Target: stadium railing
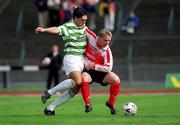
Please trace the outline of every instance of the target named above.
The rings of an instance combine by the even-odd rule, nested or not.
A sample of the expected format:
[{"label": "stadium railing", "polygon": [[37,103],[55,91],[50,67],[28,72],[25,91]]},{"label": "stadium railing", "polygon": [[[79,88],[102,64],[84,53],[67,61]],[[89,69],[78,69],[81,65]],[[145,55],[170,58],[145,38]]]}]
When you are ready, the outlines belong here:
[{"label": "stadium railing", "polygon": [[[117,56],[115,57],[114,58],[114,68],[115,72],[129,83],[140,82],[138,83],[147,82],[153,82],[162,83],[164,82],[166,73],[176,73],[180,72],[179,65],[180,60],[178,59],[179,57],[179,52],[180,52],[178,48],[180,45],[179,40],[180,42],[180,37],[178,36],[127,36],[123,36],[119,37],[119,35],[115,36],[114,37],[112,47],[114,49],[113,52]],[[125,53],[127,58],[125,59],[124,63],[119,62],[122,58],[118,55],[122,52],[117,52],[121,50],[118,45],[118,44],[122,44],[122,43],[127,44],[127,53]],[[148,48],[138,48],[136,47],[141,47],[143,44],[148,45]],[[152,50],[154,46],[156,51]],[[163,53],[165,52],[168,47],[167,53]],[[140,53],[145,53],[143,54],[137,55]],[[147,49],[148,51],[145,50]]]},{"label": "stadium railing", "polygon": [[[47,76],[47,67],[36,65],[32,65],[16,66],[4,65],[0,65],[0,86],[4,87],[2,88],[15,87],[19,86],[24,87],[34,87],[32,86],[39,88],[45,87]],[[65,74],[60,71],[60,80],[62,80],[66,79],[66,78]]]}]

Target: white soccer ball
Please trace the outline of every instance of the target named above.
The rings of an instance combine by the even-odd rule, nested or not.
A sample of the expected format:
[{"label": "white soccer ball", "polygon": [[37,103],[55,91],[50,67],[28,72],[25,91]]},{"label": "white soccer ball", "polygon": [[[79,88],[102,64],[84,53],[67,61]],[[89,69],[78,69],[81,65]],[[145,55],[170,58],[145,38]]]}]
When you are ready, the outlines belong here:
[{"label": "white soccer ball", "polygon": [[43,64],[45,65],[49,65],[51,63],[51,59],[49,57],[45,57],[43,60]]},{"label": "white soccer ball", "polygon": [[123,105],[123,109],[124,115],[129,116],[131,116],[136,115],[137,111],[137,107],[135,103],[131,102],[129,102]]}]

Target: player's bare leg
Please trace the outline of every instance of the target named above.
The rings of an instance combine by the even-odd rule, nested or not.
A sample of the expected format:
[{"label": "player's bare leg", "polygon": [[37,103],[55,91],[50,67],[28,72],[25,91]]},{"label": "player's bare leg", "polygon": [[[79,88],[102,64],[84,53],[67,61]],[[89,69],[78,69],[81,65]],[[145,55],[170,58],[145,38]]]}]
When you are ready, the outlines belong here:
[{"label": "player's bare leg", "polygon": [[81,71],[74,71],[70,73],[69,76],[70,79],[74,79],[73,80],[76,85],[80,85],[82,82],[82,80]]}]

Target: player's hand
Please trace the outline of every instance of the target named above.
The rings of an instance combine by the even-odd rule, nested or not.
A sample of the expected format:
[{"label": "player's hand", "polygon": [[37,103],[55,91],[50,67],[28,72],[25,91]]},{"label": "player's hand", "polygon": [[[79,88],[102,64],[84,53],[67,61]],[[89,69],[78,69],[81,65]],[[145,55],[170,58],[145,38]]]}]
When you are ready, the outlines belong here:
[{"label": "player's hand", "polygon": [[85,68],[88,72],[90,69],[88,65],[85,65]]},{"label": "player's hand", "polygon": [[35,30],[36,33],[43,32],[47,31],[44,29],[46,28],[39,27],[38,26]]},{"label": "player's hand", "polygon": [[95,63],[94,62],[90,62],[85,65],[86,70],[95,69]]}]

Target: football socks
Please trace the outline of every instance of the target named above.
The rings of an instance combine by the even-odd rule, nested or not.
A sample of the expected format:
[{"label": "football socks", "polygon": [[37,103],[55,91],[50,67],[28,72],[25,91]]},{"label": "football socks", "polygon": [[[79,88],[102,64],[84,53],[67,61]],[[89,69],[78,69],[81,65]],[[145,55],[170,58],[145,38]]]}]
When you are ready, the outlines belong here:
[{"label": "football socks", "polygon": [[81,85],[81,91],[83,99],[86,105],[90,105],[90,91],[89,82],[83,82]]},{"label": "football socks", "polygon": [[75,94],[70,90],[66,90],[62,95],[58,96],[59,97],[46,108],[49,110],[54,111],[56,107],[57,107],[63,104],[75,96]]},{"label": "football socks", "polygon": [[55,94],[57,92],[63,92],[69,89],[74,87],[76,85],[72,79],[69,79],[65,80],[60,83],[54,87],[48,90],[48,93],[51,95]]},{"label": "football socks", "polygon": [[108,103],[112,106],[114,106],[116,99],[119,93],[120,87],[120,83],[115,83],[117,84],[111,83],[110,86],[110,90],[109,88],[110,95]]}]

